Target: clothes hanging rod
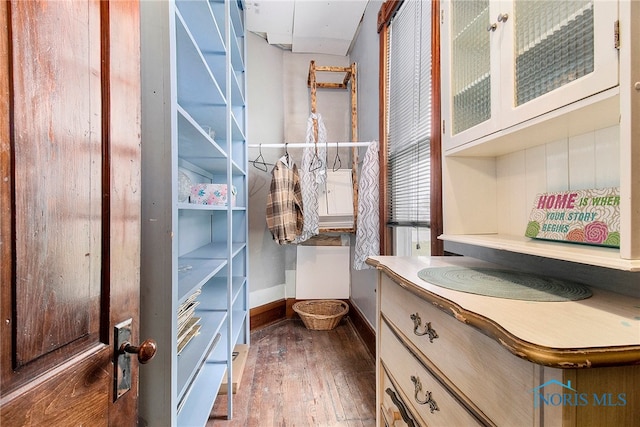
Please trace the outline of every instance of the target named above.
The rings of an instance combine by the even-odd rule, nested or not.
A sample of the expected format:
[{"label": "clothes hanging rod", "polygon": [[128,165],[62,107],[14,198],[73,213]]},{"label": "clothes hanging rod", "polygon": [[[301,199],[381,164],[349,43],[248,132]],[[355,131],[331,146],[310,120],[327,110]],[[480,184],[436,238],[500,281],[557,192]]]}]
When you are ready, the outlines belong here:
[{"label": "clothes hanging rod", "polygon": [[372,142],[329,142],[325,143],[320,143],[316,144],[312,143],[276,143],[254,144],[248,144],[248,148],[297,148],[316,147],[316,145],[322,147],[334,147],[337,145],[340,147],[365,147],[369,146]]}]

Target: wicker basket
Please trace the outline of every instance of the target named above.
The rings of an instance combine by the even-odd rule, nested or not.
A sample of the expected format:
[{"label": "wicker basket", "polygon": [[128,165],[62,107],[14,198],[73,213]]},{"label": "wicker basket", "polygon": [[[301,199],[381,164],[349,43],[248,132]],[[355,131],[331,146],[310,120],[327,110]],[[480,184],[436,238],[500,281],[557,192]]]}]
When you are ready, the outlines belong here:
[{"label": "wicker basket", "polygon": [[336,327],[344,315],[348,314],[349,308],[348,303],[338,300],[308,300],[295,303],[292,308],[301,318],[307,329],[314,330],[330,330]]}]

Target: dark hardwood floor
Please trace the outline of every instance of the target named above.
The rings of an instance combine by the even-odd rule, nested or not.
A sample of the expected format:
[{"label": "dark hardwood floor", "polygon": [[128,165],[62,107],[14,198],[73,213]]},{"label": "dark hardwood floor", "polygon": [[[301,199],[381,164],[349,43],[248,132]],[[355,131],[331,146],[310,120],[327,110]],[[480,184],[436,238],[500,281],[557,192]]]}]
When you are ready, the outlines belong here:
[{"label": "dark hardwood floor", "polygon": [[284,320],[251,333],[250,350],[238,391],[234,396],[232,421],[226,419],[227,399],[225,395],[218,396],[206,427],[229,426],[283,427],[302,426],[346,426],[359,427],[375,425],[375,367],[374,358],[357,335],[351,321],[346,317],[332,331],[317,331],[307,330],[301,320]]}]

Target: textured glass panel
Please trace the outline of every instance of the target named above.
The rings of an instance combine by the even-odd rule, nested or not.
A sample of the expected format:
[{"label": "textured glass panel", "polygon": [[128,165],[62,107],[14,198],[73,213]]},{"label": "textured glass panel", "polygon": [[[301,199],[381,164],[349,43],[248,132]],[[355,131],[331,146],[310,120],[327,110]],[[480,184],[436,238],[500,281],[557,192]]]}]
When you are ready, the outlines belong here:
[{"label": "textured glass panel", "polygon": [[453,102],[452,111],[453,117],[452,132],[455,134],[470,128],[489,119],[491,115],[490,92],[491,88],[490,73],[490,39],[491,33],[486,30],[489,23],[489,0],[475,1],[458,1],[452,2],[452,14],[451,18],[452,32],[452,61],[451,74]]},{"label": "textured glass panel", "polygon": [[521,105],[529,101],[590,73],[594,71],[594,38],[593,1],[541,1],[519,0],[515,2],[515,105]]}]

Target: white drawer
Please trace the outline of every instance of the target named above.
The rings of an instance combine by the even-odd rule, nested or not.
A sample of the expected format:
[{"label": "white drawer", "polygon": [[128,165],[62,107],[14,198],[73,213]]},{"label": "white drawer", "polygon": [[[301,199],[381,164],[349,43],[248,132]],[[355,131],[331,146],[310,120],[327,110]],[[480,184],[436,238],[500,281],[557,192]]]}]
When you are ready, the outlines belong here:
[{"label": "white drawer", "polygon": [[417,424],[421,426],[443,427],[460,426],[474,426],[481,425],[475,417],[406,349],[402,343],[389,328],[386,323],[382,322],[380,331],[381,339],[380,358],[390,377],[397,385],[397,392],[405,403],[409,406],[409,410],[417,416]]},{"label": "white drawer", "polygon": [[382,367],[381,371],[382,375],[382,385],[381,408],[380,408],[382,417],[385,421],[385,425],[392,427],[419,427],[416,421],[416,417],[409,411],[408,406],[399,395],[394,385],[389,378],[385,370]]},{"label": "white drawer", "polygon": [[[475,404],[482,413],[498,425],[531,425],[534,420],[534,409],[532,403],[532,391],[535,386],[534,365],[511,354],[499,344],[476,329],[459,321],[455,318],[400,286],[383,274],[380,290],[382,316],[388,319],[405,339],[411,342],[423,356],[427,359],[452,383],[456,386],[460,393]],[[420,336],[414,333],[415,325],[412,315],[420,317],[420,324],[417,329],[417,333],[424,333],[427,323],[436,334],[431,336],[427,334]]]}]

